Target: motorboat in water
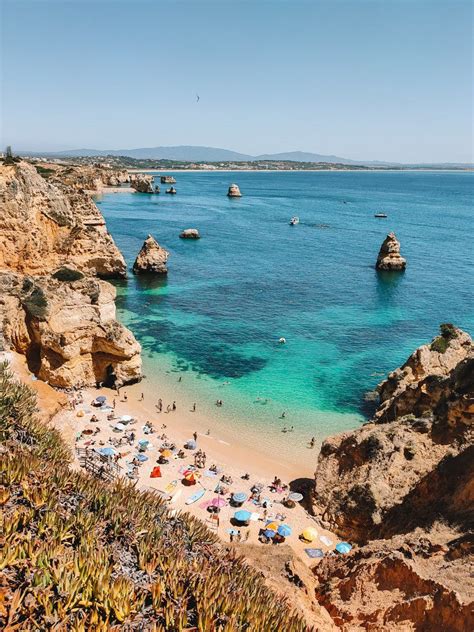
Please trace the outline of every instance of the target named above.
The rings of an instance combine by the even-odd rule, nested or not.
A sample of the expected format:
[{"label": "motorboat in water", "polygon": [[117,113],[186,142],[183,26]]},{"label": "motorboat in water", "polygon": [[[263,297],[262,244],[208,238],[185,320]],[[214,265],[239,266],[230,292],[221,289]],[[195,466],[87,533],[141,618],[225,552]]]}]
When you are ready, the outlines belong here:
[{"label": "motorboat in water", "polygon": [[387,214],[383,213],[375,213],[374,216],[376,218],[386,218],[388,217]]},{"label": "motorboat in water", "polygon": [[176,189],[173,186],[166,190],[167,195],[168,194],[173,194],[173,195],[177,193]]},{"label": "motorboat in water", "polygon": [[295,225],[299,224],[299,217],[295,216],[291,218],[289,224],[291,225]]}]

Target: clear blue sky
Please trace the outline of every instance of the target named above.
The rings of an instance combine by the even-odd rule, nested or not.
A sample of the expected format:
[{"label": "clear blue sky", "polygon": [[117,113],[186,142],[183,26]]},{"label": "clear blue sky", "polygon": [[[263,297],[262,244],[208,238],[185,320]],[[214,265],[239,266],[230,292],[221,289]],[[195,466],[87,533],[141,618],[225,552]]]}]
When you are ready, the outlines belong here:
[{"label": "clear blue sky", "polygon": [[162,145],[202,145],[223,147],[251,154],[295,150],[314,151],[358,159],[380,159],[402,161],[472,161],[472,3],[468,0],[96,0],[2,0],[2,44],[3,74],[2,141],[19,149],[126,148]]}]

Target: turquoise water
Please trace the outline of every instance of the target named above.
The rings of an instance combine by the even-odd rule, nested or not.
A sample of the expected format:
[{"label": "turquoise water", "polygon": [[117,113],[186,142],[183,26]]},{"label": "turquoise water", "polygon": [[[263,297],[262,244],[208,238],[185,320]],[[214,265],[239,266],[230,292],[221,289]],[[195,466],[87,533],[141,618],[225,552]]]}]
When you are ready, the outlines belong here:
[{"label": "turquoise water", "polygon": [[[375,172],[223,173],[176,173],[178,195],[110,194],[98,201],[111,232],[130,267],[148,232],[170,251],[168,278],[151,280],[132,276],[119,285],[118,316],[131,328],[144,347],[147,375],[164,368],[181,374],[204,398],[222,398],[238,424],[279,432],[283,424],[294,426],[298,436],[323,438],[329,434],[357,426],[369,411],[364,406],[364,393],[374,388],[383,375],[400,364],[414,348],[436,335],[440,322],[451,322],[474,333],[472,283],[473,173]],[[376,273],[374,265],[381,242],[391,229],[396,232],[408,263],[406,273]],[[197,226],[203,238],[197,242],[178,239],[180,230]],[[228,184],[237,181],[244,196],[240,199],[226,198]],[[301,223],[293,228],[287,222],[292,215],[299,215]],[[387,213],[389,219],[374,219],[375,211]],[[288,340],[286,345],[277,344],[282,335]],[[286,410],[286,420],[278,418]]]}]

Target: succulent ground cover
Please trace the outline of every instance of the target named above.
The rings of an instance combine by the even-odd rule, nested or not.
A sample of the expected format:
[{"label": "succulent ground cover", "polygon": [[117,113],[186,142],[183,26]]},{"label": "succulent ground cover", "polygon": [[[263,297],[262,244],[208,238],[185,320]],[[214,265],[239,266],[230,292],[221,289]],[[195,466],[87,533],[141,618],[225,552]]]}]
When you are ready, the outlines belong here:
[{"label": "succulent ground cover", "polygon": [[36,399],[30,388],[16,382],[7,364],[0,364],[1,508],[0,627],[7,632],[34,630],[64,632],[119,630],[169,632],[191,630],[202,631],[297,632],[309,629],[291,610],[289,606],[267,588],[260,576],[221,544],[203,523],[186,514],[173,514],[155,493],[139,491],[124,481],[108,484],[69,468],[69,453],[58,432],[43,425],[35,419]]}]

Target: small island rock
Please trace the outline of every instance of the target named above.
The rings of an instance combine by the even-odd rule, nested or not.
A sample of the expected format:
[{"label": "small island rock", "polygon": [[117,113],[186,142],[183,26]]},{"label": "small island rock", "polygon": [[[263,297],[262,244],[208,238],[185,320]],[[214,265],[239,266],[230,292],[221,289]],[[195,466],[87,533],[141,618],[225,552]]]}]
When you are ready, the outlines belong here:
[{"label": "small island rock", "polygon": [[189,228],[191,229],[186,229],[182,231],[179,237],[183,239],[200,239],[200,235],[198,230],[193,228]]},{"label": "small island rock", "polygon": [[376,264],[376,270],[404,270],[406,267],[406,261],[400,254],[400,244],[393,232],[390,232],[387,236],[381,246]]},{"label": "small island rock", "polygon": [[237,184],[232,184],[229,186],[228,193],[228,197],[241,197],[242,195],[239,188]]},{"label": "small island rock", "polygon": [[155,192],[154,185],[154,180],[153,176],[147,174],[137,173],[131,175],[130,182],[131,187],[136,191],[142,193],[150,193],[150,194]]},{"label": "small island rock", "polygon": [[133,273],[136,274],[146,273],[163,274],[167,274],[168,270],[166,265],[169,255],[168,251],[160,246],[156,240],[150,235],[148,235],[133,265]]}]

